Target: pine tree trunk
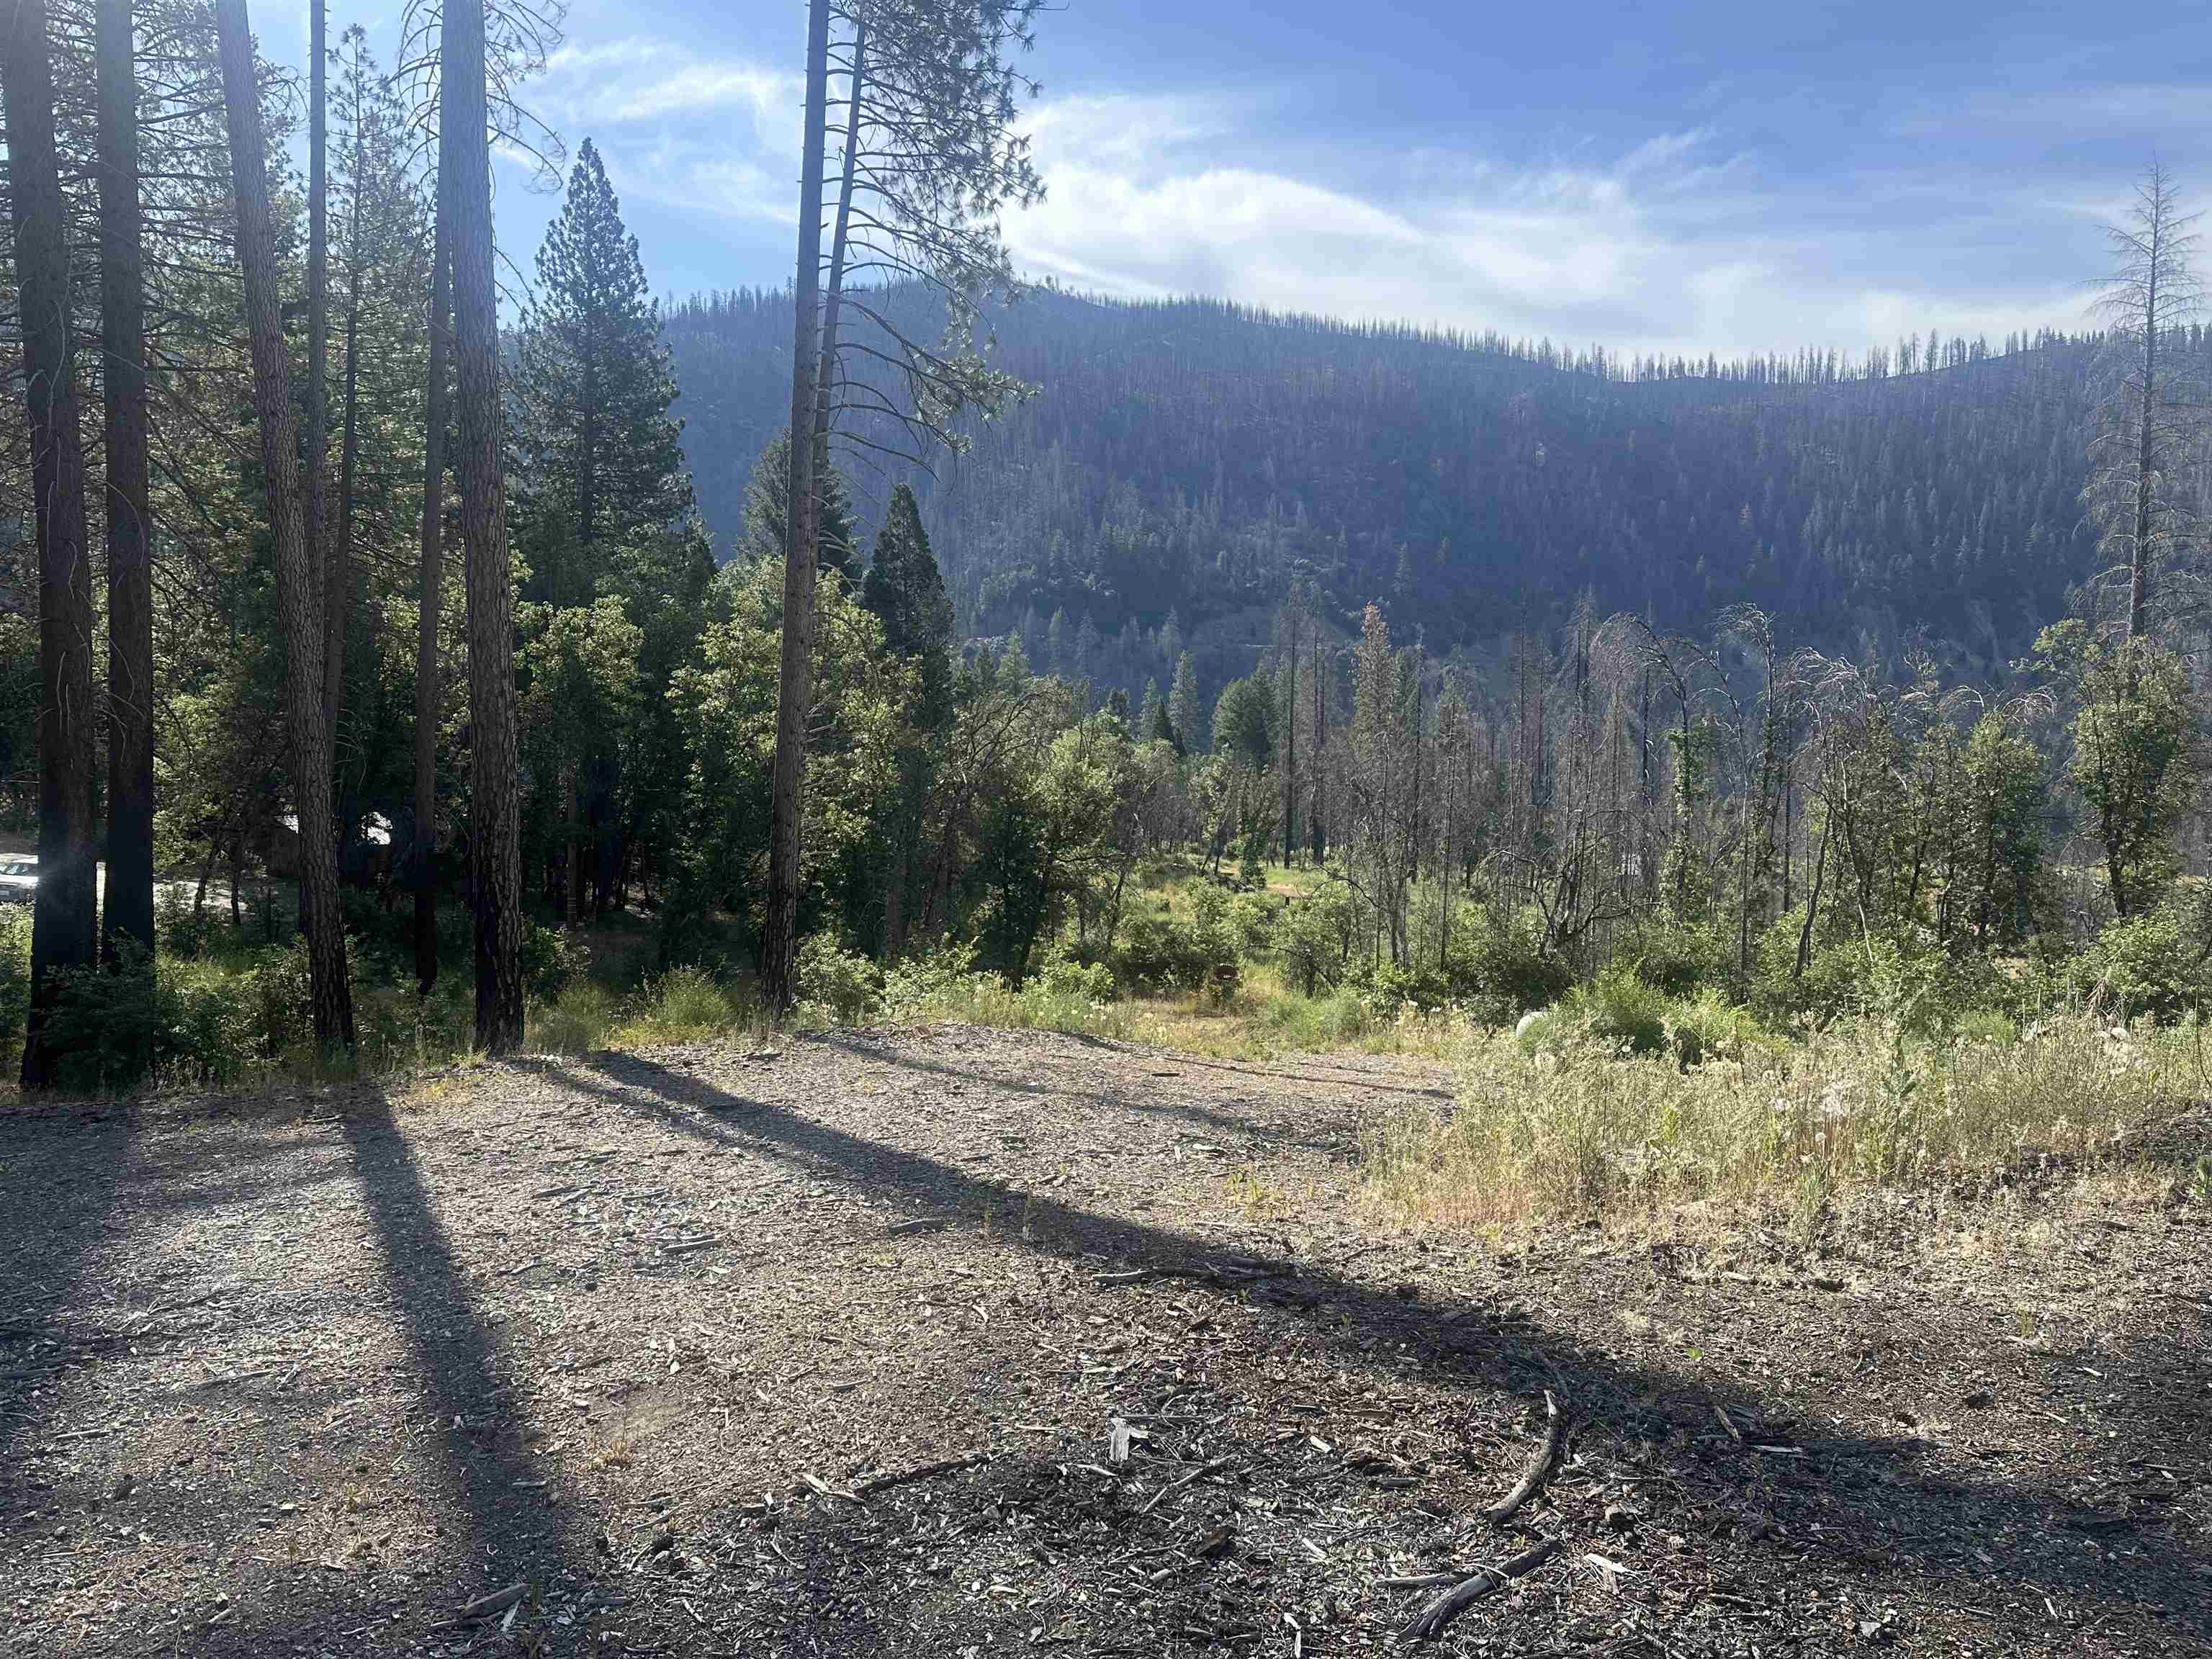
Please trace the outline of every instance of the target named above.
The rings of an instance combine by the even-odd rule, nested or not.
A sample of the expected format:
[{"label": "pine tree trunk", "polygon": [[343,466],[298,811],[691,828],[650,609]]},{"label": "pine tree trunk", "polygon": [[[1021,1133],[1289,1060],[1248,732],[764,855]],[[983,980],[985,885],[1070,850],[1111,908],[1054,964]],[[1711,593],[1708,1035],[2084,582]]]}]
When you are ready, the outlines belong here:
[{"label": "pine tree trunk", "polygon": [[425,412],[425,467],[418,562],[418,634],[415,688],[413,773],[414,823],[410,873],[414,894],[414,942],[419,994],[428,997],[438,978],[438,922],[436,754],[440,721],[440,640],[444,564],[442,538],[450,346],[449,222],[441,189],[435,204]]},{"label": "pine tree trunk", "polygon": [[90,562],[86,544],[85,477],[70,324],[73,309],[65,216],[55,147],[53,83],[44,0],[15,0],[0,19],[0,100],[4,100],[19,311],[21,320],[38,551],[41,694],[38,734],[40,764],[40,878],[33,904],[31,1003],[21,1075],[26,1090],[52,1086],[55,1057],[43,1036],[58,970],[89,964],[97,951],[97,881],[93,780]]},{"label": "pine tree trunk", "polygon": [[522,913],[511,559],[507,544],[486,84],[484,8],[480,0],[448,0],[441,23],[441,179],[451,211],[454,350],[458,372],[456,470],[465,556],[471,750],[471,856],[476,975],[476,1041],[489,1054],[511,1053],[523,1039],[524,1010],[520,954]]},{"label": "pine tree trunk", "polygon": [[131,0],[100,0],[97,21],[100,206],[109,629],[109,811],[102,947],[111,963],[125,938],[143,948],[149,966],[155,945],[153,651],[149,492],[149,440],[137,84]]},{"label": "pine tree trunk", "polygon": [[[347,309],[344,322],[341,457],[337,532],[327,550],[325,714],[331,733],[334,765],[341,752],[339,735],[344,707],[347,638],[352,594],[352,540],[358,457],[358,404],[359,349],[364,245],[362,190],[367,160],[356,110],[353,198],[349,229]],[[345,822],[349,831],[353,823],[349,811]],[[319,14],[322,0],[314,0]]]},{"label": "pine tree trunk", "polygon": [[309,120],[308,239],[305,295],[308,330],[305,526],[311,578],[318,588],[319,611],[327,613],[326,532],[327,453],[328,259],[326,158],[326,0],[309,0],[311,29]]},{"label": "pine tree trunk", "polygon": [[258,86],[245,0],[217,0],[216,11],[236,205],[238,248],[252,366],[253,393],[276,556],[278,608],[286,644],[287,696],[302,914],[309,948],[312,1013],[319,1044],[353,1048],[355,1036],[332,830],[331,755],[322,702],[322,618],[301,507],[298,428],[289,393]]},{"label": "pine tree trunk", "polygon": [[[830,465],[829,442],[832,422],[832,389],[836,376],[842,288],[846,264],[850,212],[857,168],[857,146],[866,63],[866,29],[864,22],[856,22],[853,41],[843,163],[832,238],[828,280],[822,303],[822,319],[811,426],[814,477],[818,480],[826,476]],[[813,518],[818,538],[819,512]]]},{"label": "pine tree trunk", "polygon": [[799,824],[806,720],[810,700],[818,535],[812,441],[817,362],[817,322],[830,0],[811,0],[799,242],[794,284],[794,365],[791,426],[788,534],[780,664],[776,744],[772,774],[769,884],[760,958],[760,981],[763,1001],[772,1014],[781,1016],[794,1001],[799,879]]}]

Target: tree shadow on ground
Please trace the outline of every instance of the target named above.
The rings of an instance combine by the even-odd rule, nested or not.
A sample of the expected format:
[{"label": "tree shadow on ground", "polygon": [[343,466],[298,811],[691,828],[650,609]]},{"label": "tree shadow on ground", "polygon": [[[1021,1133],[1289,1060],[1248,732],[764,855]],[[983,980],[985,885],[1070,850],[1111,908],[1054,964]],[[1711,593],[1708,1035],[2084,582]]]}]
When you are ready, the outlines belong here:
[{"label": "tree shadow on ground", "polygon": [[[1073,1099],[1147,1118],[1176,1120],[1231,1138],[1249,1138],[1264,1127],[1269,1142],[1335,1157],[1357,1147],[1356,1139],[1349,1134],[1306,1134],[1273,1124],[1260,1125],[1249,1117],[1212,1109],[1187,1102],[1164,1102],[1132,1092],[1119,1093],[992,1073],[924,1058],[850,1036],[840,1035],[818,1039],[826,1047],[896,1068],[971,1082],[980,1079],[1018,1093]],[[1122,1058],[1149,1058],[1138,1050],[1113,1050]]]},{"label": "tree shadow on ground", "polygon": [[[480,1310],[434,1194],[386,1099],[371,1092],[336,1120],[343,1138],[342,1174],[362,1194],[392,1293],[392,1307],[422,1395],[406,1415],[409,1443],[430,1450],[433,1485],[420,1497],[439,1517],[441,1573],[411,1592],[451,1611],[520,1580],[541,1596],[556,1580],[587,1572],[592,1554],[582,1520],[550,1464],[526,1453],[511,1410],[514,1383],[501,1343]],[[358,1621],[361,1606],[309,1576],[297,1592],[264,1613],[193,1632],[192,1652],[246,1659],[308,1640],[334,1641],[341,1624]],[[378,1625],[373,1646],[423,1639],[423,1620]],[[458,1628],[452,1638],[463,1642],[483,1631]]]},{"label": "tree shadow on ground", "polygon": [[[1754,1389],[1620,1358],[1540,1324],[1522,1334],[1486,1319],[1481,1304],[1423,1305],[1322,1266],[1304,1263],[1249,1292],[1267,1318],[1304,1321],[1346,1368],[1373,1367],[1403,1345],[1455,1389],[1525,1391],[1550,1382],[1577,1416],[1626,1442],[1673,1478],[1741,1511],[1751,1545],[1771,1553],[1785,1573],[1810,1564],[1859,1579],[1875,1595],[1910,1580],[1916,1593],[1960,1606],[2005,1593],[2032,1605],[2050,1595],[2086,1622],[2136,1628],[2148,1640],[2171,1640],[2178,1622],[2195,1642],[2212,1639],[2211,1565],[2201,1540],[2163,1528],[2154,1548],[2096,1547],[2107,1522],[2068,1493],[2033,1477],[1920,1475],[1931,1446],[1917,1436],[1829,1432],[1770,1403]],[[988,1212],[1003,1212],[1014,1187],[962,1171],[921,1153],[853,1135],[781,1106],[739,1096],[639,1056],[605,1053],[559,1072],[566,1082],[630,1112],[639,1109],[699,1141],[771,1157],[868,1195],[953,1217],[983,1236]],[[1222,1260],[1219,1245],[1172,1229],[1095,1212],[1030,1193],[1031,1242],[989,1234],[996,1249],[1138,1266],[1197,1267]],[[2106,1420],[2122,1444],[2148,1434],[2167,1439],[2180,1425],[2161,1410],[2159,1421]],[[1717,1432],[1723,1410],[1749,1441],[1787,1442],[1789,1452],[1763,1453]],[[2001,1541],[2009,1558],[2002,1567],[1977,1553],[1978,1539]],[[1322,1304],[1336,1322],[1306,1322],[1305,1308]]]},{"label": "tree shadow on ground", "polygon": [[118,1340],[122,1332],[78,1313],[81,1303],[106,1298],[79,1295],[103,1240],[119,1228],[115,1200],[137,1138],[135,1109],[126,1103],[40,1104],[0,1115],[7,1152],[0,1159],[0,1510],[38,1508],[21,1483],[33,1475],[32,1460],[22,1450],[55,1409],[58,1381]]}]

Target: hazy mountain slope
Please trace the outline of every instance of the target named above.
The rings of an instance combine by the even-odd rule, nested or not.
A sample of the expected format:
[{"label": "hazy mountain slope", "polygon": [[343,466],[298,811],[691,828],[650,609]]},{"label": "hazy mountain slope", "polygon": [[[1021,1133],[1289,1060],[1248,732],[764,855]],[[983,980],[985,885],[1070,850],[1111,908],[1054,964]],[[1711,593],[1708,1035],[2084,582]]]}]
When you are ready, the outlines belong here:
[{"label": "hazy mountain slope", "polygon": [[[1935,372],[1846,380],[1820,362],[1700,366],[1699,374],[1640,380],[1491,343],[1269,319],[1206,301],[1125,307],[1045,294],[997,319],[1000,361],[1042,390],[1021,409],[978,430],[969,455],[942,465],[925,510],[964,626],[979,634],[1022,630],[1036,653],[1056,611],[1069,665],[1122,684],[1163,672],[1153,635],[1173,611],[1184,641],[1269,605],[1296,574],[1310,574],[1341,614],[1378,598],[1437,649],[1485,644],[1511,630],[1555,626],[1587,587],[1601,611],[1635,607],[1665,626],[1694,626],[1722,605],[1750,599],[1776,612],[1790,642],[1850,647],[1869,629],[1893,641],[1919,630],[1964,665],[2017,654],[2094,565],[2080,504],[2093,348],[2063,337],[1996,352],[1952,342]],[[699,498],[719,540],[738,530],[745,478],[787,398],[787,299],[749,294],[677,307],[669,324]]]}]

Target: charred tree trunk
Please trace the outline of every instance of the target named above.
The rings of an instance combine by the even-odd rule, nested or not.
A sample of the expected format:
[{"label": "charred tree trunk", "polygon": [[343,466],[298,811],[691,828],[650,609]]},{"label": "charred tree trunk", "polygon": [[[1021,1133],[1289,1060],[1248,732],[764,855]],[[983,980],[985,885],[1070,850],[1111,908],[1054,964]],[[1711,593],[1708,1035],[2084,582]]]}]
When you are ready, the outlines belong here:
[{"label": "charred tree trunk", "polygon": [[772,774],[769,882],[760,961],[760,984],[767,1008],[779,1018],[795,1000],[797,925],[800,882],[800,805],[815,620],[814,605],[818,551],[813,433],[819,335],[817,331],[830,0],[811,0],[798,250],[794,280],[794,368],[792,405],[787,553],[780,659],[776,742]]},{"label": "charred tree trunk", "polygon": [[218,0],[216,12],[236,205],[238,247],[252,367],[253,392],[275,550],[278,607],[287,646],[287,696],[303,922],[307,934],[313,1024],[319,1044],[353,1048],[355,1032],[337,878],[329,735],[323,711],[323,620],[301,498],[299,430],[290,397],[258,79],[245,0]]},{"label": "charred tree trunk", "polygon": [[97,21],[98,128],[109,647],[109,803],[102,951],[112,964],[126,938],[143,948],[149,968],[155,946],[153,698],[154,684],[149,492],[149,436],[137,100],[131,0],[100,0]]},{"label": "charred tree trunk", "polygon": [[450,341],[450,226],[441,184],[435,205],[425,413],[425,467],[418,562],[418,633],[415,688],[413,773],[414,822],[410,874],[414,894],[414,943],[419,994],[427,997],[434,988],[439,972],[437,925],[438,908],[436,757],[440,720],[440,648],[444,556],[442,541]]},{"label": "charred tree trunk", "polygon": [[451,216],[454,349],[457,371],[456,472],[466,561],[471,769],[470,852],[474,927],[477,1043],[491,1054],[512,1052],[524,1038],[524,997],[520,968],[521,885],[511,560],[507,543],[487,106],[484,9],[480,0],[448,0],[441,22],[441,179]]},{"label": "charred tree trunk", "polygon": [[9,178],[24,362],[38,552],[41,702],[37,726],[40,763],[40,877],[33,905],[31,1004],[21,1076],[27,1091],[55,1083],[55,1057],[44,1036],[59,971],[94,962],[98,933],[93,787],[92,611],[82,436],[70,325],[73,307],[65,218],[54,137],[54,88],[44,0],[15,0],[0,20],[0,92],[7,122]]}]

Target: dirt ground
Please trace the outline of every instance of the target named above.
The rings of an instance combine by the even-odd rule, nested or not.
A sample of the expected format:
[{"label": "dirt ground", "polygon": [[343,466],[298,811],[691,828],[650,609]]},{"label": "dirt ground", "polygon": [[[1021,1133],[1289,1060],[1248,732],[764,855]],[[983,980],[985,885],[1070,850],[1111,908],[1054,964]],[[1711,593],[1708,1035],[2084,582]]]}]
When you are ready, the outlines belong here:
[{"label": "dirt ground", "polygon": [[[1448,1626],[1443,1651],[1522,1655],[2179,1655],[2212,1651],[2212,1278],[2203,1211],[2142,1204],[2100,1212],[2061,1193],[1882,1208],[1814,1257],[1752,1221],[1658,1241],[1565,1230],[1511,1248],[1407,1234],[1375,1218],[1357,1192],[1362,1125],[1449,1096],[1437,1070],[1356,1058],[1246,1066],[1036,1034],[945,1028],[466,1068],[396,1100],[369,1091],[0,1112],[0,1654],[118,1654],[1316,1655],[1391,1650],[1434,1590],[1382,1583],[1558,1547]],[[1571,1425],[1541,1489],[1504,1523],[1486,1518],[1543,1446],[1547,1389]]]}]

